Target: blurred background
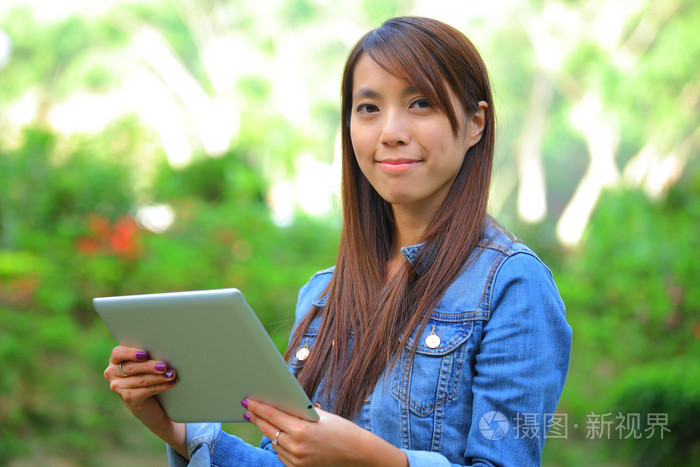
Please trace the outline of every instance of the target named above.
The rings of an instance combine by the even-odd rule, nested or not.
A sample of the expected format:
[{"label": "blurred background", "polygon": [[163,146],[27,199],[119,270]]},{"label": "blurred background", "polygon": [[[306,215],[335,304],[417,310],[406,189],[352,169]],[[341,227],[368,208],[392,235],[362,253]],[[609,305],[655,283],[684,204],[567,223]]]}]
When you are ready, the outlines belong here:
[{"label": "blurred background", "polygon": [[[64,0],[2,0],[0,7],[0,465],[166,465],[163,445],[129,416],[102,376],[114,341],[91,307],[94,296],[230,287],[242,289],[281,350],[288,339],[298,289],[315,271],[334,264],[339,231],[339,91],[341,70],[349,49],[362,34],[394,15],[417,14],[444,20],[466,33],[480,49],[492,76],[499,125],[490,210],[493,214],[533,248],[554,271],[574,333],[570,373],[558,410],[559,422],[544,450],[544,466],[700,465],[700,260],[700,117],[700,2],[689,0],[494,0],[490,2],[431,0]],[[225,429],[257,444],[260,435],[254,427],[228,424]]]}]

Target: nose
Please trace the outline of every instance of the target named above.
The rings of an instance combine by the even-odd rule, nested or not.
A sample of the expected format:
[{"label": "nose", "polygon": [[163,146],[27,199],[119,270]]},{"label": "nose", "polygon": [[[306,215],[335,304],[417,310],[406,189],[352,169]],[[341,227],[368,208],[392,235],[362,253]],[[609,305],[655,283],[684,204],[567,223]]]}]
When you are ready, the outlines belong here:
[{"label": "nose", "polygon": [[383,145],[390,146],[404,145],[410,143],[410,133],[408,123],[405,115],[398,111],[390,111],[385,114],[381,136],[381,142]]}]

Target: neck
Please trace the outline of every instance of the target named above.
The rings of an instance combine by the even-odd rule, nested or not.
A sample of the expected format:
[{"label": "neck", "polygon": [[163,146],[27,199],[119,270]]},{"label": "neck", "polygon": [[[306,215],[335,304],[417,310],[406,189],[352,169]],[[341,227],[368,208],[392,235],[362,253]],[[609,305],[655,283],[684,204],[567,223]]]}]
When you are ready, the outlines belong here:
[{"label": "neck", "polygon": [[387,283],[398,272],[406,260],[401,252],[402,247],[414,245],[420,242],[423,235],[428,225],[434,214],[433,212],[422,212],[414,208],[416,207],[409,208],[403,205],[392,205],[395,227],[396,242],[394,248],[391,259],[386,266],[385,275]]},{"label": "neck", "polygon": [[396,246],[393,257],[400,256],[400,248],[407,246],[414,245],[420,242],[423,235],[435,214],[435,210],[431,209],[427,210],[421,210],[400,205],[392,205],[393,212],[396,229]]}]

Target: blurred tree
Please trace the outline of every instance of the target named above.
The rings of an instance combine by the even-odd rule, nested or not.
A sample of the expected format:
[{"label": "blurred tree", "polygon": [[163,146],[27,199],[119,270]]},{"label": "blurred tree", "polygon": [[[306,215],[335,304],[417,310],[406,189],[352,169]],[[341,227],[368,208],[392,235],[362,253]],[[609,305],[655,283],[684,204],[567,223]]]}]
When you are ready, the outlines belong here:
[{"label": "blurred tree", "polygon": [[36,22],[29,8],[15,8],[5,14],[0,24],[11,39],[12,49],[7,65],[0,73],[0,101],[5,108],[3,126],[8,126],[7,118],[13,118],[11,105],[29,97],[33,105],[29,118],[33,122],[45,126],[50,126],[49,117],[54,105],[81,90],[101,91],[114,82],[114,75],[104,57],[124,45],[127,36],[102,21],[90,22],[78,16],[72,16],[56,23],[41,25]]},{"label": "blurred tree", "polygon": [[[672,1],[662,3],[646,2],[639,4],[600,1],[593,4],[589,2],[546,2],[541,13],[529,17],[539,19],[529,28],[531,40],[543,70],[551,69],[551,64],[563,65],[552,74],[557,91],[571,104],[569,116],[571,124],[583,136],[590,159],[589,166],[558,222],[557,232],[564,243],[577,243],[603,188],[620,182],[619,164],[627,163],[624,173],[627,184],[638,185],[644,181],[648,195],[657,196],[677,180],[687,160],[698,148],[697,115],[700,77],[695,66],[688,66],[688,57],[700,57],[700,41],[685,32],[687,28],[694,28],[700,17],[700,6],[691,2]],[[640,151],[630,160],[629,154],[622,154],[618,163],[619,145],[624,133],[626,141],[624,149]],[[669,156],[649,155],[650,151],[656,150]],[[630,134],[637,137],[636,143],[631,144]]]},{"label": "blurred tree", "polygon": [[[528,222],[540,222],[545,218],[548,204],[553,205],[552,215],[558,217],[557,234],[562,242],[573,245],[578,243],[603,188],[625,183],[628,187],[642,186],[650,197],[659,197],[677,180],[687,163],[698,151],[698,110],[700,77],[694,64],[700,52],[697,36],[689,33],[699,22],[700,6],[691,2],[611,2],[603,0],[588,2],[547,0],[543,2],[519,2],[505,13],[510,15],[507,29],[492,31],[487,55],[495,63],[492,68],[506,126],[516,129],[517,139],[511,136],[511,130],[506,130],[500,150],[503,165],[517,160],[518,180],[505,176],[498,178],[494,207],[498,210],[508,193],[517,190],[516,204],[519,217]],[[588,157],[588,168],[582,165],[582,157]],[[518,157],[509,157],[513,145]],[[508,43],[507,55],[499,52]]]}]

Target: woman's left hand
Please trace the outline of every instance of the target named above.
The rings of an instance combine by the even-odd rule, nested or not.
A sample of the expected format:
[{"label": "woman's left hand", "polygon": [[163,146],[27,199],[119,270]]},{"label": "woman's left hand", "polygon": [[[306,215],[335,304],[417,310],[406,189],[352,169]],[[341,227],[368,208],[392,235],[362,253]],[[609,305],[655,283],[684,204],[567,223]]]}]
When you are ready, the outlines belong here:
[{"label": "woman's left hand", "polygon": [[368,431],[343,418],[316,408],[320,418],[317,422],[307,421],[288,414],[268,405],[251,400],[243,400],[242,405],[248,409],[249,421],[257,426],[265,436],[277,442],[272,444],[284,466],[344,466],[357,465],[408,466],[407,458],[402,451]]}]

